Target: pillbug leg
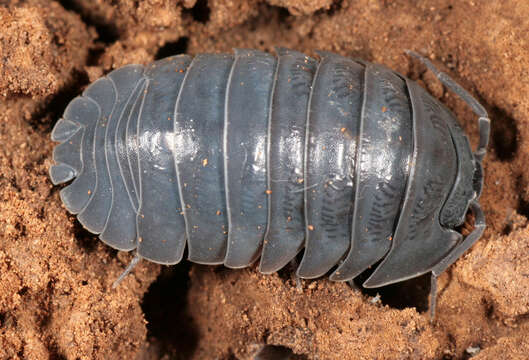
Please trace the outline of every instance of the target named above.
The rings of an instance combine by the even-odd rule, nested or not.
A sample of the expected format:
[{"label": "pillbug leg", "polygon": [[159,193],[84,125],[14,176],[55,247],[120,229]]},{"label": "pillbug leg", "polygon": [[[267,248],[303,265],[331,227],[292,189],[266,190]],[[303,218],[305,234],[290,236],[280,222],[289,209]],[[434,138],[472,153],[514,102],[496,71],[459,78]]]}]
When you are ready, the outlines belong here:
[{"label": "pillbug leg", "polygon": [[139,262],[141,259],[141,257],[137,251],[135,255],[127,267],[122,273],[114,282],[112,285],[112,287],[114,290],[135,267]]},{"label": "pillbug leg", "polygon": [[430,305],[430,311],[432,319],[435,313],[436,295],[436,281],[437,277],[459,258],[465,252],[480,238],[486,226],[485,217],[478,202],[475,200],[470,203],[470,208],[474,214],[475,220],[474,230],[443,259],[436,265],[432,269],[432,281]]},{"label": "pillbug leg", "polygon": [[429,306],[430,318],[430,322],[434,322],[433,321],[435,317],[435,312],[437,300],[437,277],[432,271],[431,276],[431,284],[430,295]]},{"label": "pillbug leg", "polygon": [[289,264],[292,270],[291,274],[295,277],[296,285],[296,289],[302,291],[302,286],[301,278],[302,277],[298,276],[297,271],[296,271],[299,266],[299,262],[295,256],[290,262]]},{"label": "pillbug leg", "polygon": [[349,286],[350,286],[352,290],[357,291],[361,291],[359,287],[354,283],[353,279],[346,281]]},{"label": "pillbug leg", "polygon": [[301,276],[300,278],[295,272],[294,274],[296,282],[296,289],[300,291],[304,290],[303,289],[301,280]]},{"label": "pillbug leg", "polygon": [[479,117],[479,128],[480,138],[478,147],[475,152],[474,155],[477,161],[481,162],[485,154],[489,139],[490,129],[490,121],[487,112],[483,106],[467,91],[457,83],[447,74],[438,70],[430,60],[415,52],[410,50],[406,50],[407,54],[416,58],[422,63],[431,71],[434,73],[439,80],[444,85],[458,95],[462,100],[466,102]]}]

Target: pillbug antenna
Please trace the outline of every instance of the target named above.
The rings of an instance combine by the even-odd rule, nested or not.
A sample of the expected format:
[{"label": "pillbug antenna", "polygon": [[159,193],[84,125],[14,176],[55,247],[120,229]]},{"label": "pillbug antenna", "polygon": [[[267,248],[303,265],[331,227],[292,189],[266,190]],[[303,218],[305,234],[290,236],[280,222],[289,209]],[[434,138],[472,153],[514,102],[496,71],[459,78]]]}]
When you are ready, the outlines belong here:
[{"label": "pillbug antenna", "polygon": [[416,52],[409,50],[405,50],[406,54],[417,59],[426,66],[428,70],[432,71],[442,84],[459,96],[461,99],[469,105],[475,114],[479,116],[478,122],[479,124],[479,133],[480,135],[478,147],[474,153],[474,158],[480,165],[486,153],[487,146],[489,141],[490,129],[490,119],[486,110],[470,93],[457,83],[447,74],[441,71],[439,71],[431,61]]},{"label": "pillbug antenna", "polygon": [[141,256],[140,256],[137,251],[135,255],[127,267],[122,273],[114,282],[112,285],[112,287],[114,290],[135,267],[139,262],[141,260]]}]

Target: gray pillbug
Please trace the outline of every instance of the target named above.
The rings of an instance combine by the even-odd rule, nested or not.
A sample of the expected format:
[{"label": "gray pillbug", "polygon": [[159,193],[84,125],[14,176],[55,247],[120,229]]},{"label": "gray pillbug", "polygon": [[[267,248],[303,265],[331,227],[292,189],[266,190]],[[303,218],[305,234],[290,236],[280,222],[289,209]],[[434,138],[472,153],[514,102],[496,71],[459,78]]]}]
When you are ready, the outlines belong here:
[{"label": "gray pillbug", "polygon": [[[238,49],[232,54],[178,55],[145,66],[131,65],[120,68],[96,81],[70,103],[52,131],[52,139],[60,143],[54,150],[50,175],[54,185],[74,180],[59,193],[65,206],[87,229],[113,248],[125,251],[136,249],[137,255],[123,276],[142,258],[165,265],[180,263],[187,243],[189,261],[205,264],[222,264],[231,268],[247,267],[260,257],[259,271],[271,274],[284,266],[305,249],[296,274],[302,278],[318,278],[333,269],[329,279],[347,282],[375,264],[379,263],[363,287],[379,287],[432,272],[431,312],[435,305],[436,277],[463,254],[481,236],[486,224],[478,202],[483,182],[482,161],[488,141],[490,121],[484,108],[467,92],[445,74],[438,71],[429,60],[409,51],[435,73],[443,84],[464,99],[479,117],[480,143],[473,154],[467,138],[450,111],[411,80],[382,66],[319,51],[319,61],[296,51],[280,48],[275,56],[255,50]],[[474,230],[465,237],[455,229],[462,224],[469,209],[475,216]]]}]

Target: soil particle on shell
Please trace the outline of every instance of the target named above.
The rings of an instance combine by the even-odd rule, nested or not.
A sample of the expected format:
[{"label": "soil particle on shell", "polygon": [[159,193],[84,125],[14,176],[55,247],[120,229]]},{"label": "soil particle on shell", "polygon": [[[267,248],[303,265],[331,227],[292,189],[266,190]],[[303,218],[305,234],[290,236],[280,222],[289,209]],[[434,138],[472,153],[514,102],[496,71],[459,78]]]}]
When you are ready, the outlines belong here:
[{"label": "soil particle on shell", "polygon": [[[479,348],[476,359],[525,359],[528,351],[529,279],[529,170],[529,83],[528,2],[524,0],[493,2],[441,0],[423,1],[322,0],[300,1],[132,0],[62,1],[0,1],[0,275],[0,359],[64,358],[69,359],[250,359],[264,344],[284,346],[303,359],[461,359],[470,356],[466,349]],[[402,293],[380,290],[381,298],[351,290],[348,286],[323,279],[297,283],[288,269],[266,277],[253,268],[238,270],[182,264],[174,276],[156,278],[161,267],[143,261],[116,291],[110,286],[130,260],[130,255],[111,250],[86,231],[64,209],[47,176],[52,147],[49,131],[66,105],[92,80],[126,63],[145,63],[173,53],[226,52],[235,47],[272,51],[274,46],[285,46],[314,55],[317,48],[384,64],[418,81],[454,111],[475,147],[478,135],[475,115],[453,94],[447,91],[423,66],[403,55],[406,48],[424,53],[482,101],[491,115],[493,126],[491,149],[484,163],[486,178],[481,202],[489,225],[482,239],[439,279],[438,309],[435,324],[428,323],[428,315],[413,308],[418,302],[400,298]],[[398,304],[403,311],[383,304]]]}]

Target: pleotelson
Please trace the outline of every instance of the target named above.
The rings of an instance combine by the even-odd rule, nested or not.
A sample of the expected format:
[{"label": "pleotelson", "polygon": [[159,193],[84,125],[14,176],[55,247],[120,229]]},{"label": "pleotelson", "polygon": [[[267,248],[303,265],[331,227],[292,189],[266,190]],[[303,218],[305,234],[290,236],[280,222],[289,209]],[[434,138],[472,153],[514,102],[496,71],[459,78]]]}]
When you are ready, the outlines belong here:
[{"label": "pleotelson", "polygon": [[[88,230],[99,235],[105,243],[119,250],[136,250],[141,257],[162,264],[180,263],[187,244],[189,261],[207,264],[221,264],[235,268],[248,266],[260,257],[260,271],[267,273],[279,270],[304,249],[297,275],[306,278],[319,277],[337,266],[330,278],[334,280],[349,280],[385,257],[380,267],[388,266],[380,283],[428,270],[442,259],[459,239],[453,232],[430,222],[438,217],[456,179],[458,155],[452,144],[455,122],[435,121],[435,113],[452,118],[435,100],[409,80],[382,66],[356,61],[331,53],[319,53],[319,61],[292,50],[278,49],[276,56],[253,50],[235,50],[234,54],[181,55],[160,60],[148,66],[130,65],[114,71],[90,85],[82,95],[71,102],[53,131],[52,138],[62,143],[53,151],[56,164],[50,169],[53,183],[74,182],[60,191],[62,201]],[[440,237],[448,240],[431,254],[417,251],[419,264],[394,264],[404,246],[413,252],[418,242],[438,241]],[[464,213],[447,214],[446,224],[461,223]],[[442,164],[431,166],[432,159],[442,159]]]}]

